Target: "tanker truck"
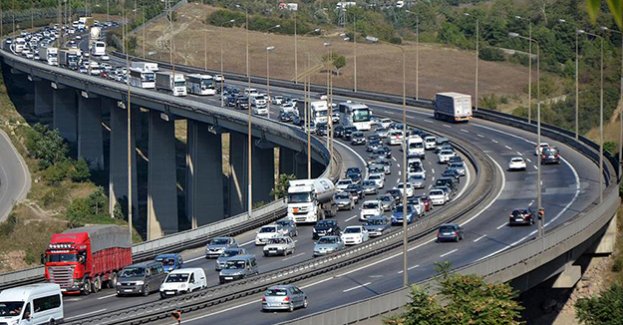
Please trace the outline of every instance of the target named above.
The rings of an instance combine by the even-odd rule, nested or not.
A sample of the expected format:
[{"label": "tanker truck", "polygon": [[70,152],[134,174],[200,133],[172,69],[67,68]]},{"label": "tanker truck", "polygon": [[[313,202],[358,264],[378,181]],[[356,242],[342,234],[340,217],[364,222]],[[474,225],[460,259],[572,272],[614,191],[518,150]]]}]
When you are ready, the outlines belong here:
[{"label": "tanker truck", "polygon": [[69,293],[87,294],[99,291],[106,283],[109,288],[115,288],[117,277],[117,273],[126,266],[132,264],[132,251],[130,239],[127,228],[115,225],[93,225],[66,230],[62,233],[52,235],[47,249],[42,257],[45,266],[44,275],[48,282],[59,284],[62,292]]},{"label": "tanker truck", "polygon": [[288,218],[292,220],[296,223],[314,223],[327,217],[334,217],[337,213],[337,207],[333,199],[335,191],[335,187],[332,181],[326,178],[317,178],[319,179],[299,180],[295,180],[289,181],[288,195],[287,200],[287,212]]}]

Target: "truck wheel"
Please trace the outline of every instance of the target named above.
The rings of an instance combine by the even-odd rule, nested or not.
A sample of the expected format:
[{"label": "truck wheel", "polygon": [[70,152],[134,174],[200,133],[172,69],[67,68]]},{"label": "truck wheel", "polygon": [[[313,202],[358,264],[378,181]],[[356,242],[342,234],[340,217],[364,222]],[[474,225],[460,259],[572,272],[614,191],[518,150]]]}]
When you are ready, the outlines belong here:
[{"label": "truck wheel", "polygon": [[84,294],[85,295],[89,295],[91,292],[92,284],[90,279],[86,279],[86,277],[83,282],[83,286],[82,290]]},{"label": "truck wheel", "polygon": [[101,288],[101,281],[99,276],[98,276],[94,278],[92,284],[92,292],[95,293],[99,292],[99,291]]},{"label": "truck wheel", "polygon": [[108,281],[108,288],[115,289],[117,281],[117,274],[116,272],[112,272]]}]

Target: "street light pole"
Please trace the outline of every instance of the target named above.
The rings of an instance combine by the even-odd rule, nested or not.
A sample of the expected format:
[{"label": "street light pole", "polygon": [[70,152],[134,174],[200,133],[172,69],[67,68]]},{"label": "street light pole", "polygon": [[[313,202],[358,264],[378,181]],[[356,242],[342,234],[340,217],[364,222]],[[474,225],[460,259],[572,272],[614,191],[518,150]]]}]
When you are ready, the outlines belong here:
[{"label": "street light pole", "polygon": [[[310,89],[311,77],[307,74],[305,82],[306,86],[305,107],[305,121],[307,137],[307,178],[310,179],[312,174],[311,169],[311,138],[310,127],[309,122],[310,124],[310,118],[309,101],[311,100]],[[310,65],[310,60],[309,53],[307,53],[307,71]]]},{"label": "street light pole", "polygon": [[294,55],[295,75],[295,84],[298,84],[298,54],[297,35],[297,12],[295,12],[294,17],[294,50],[295,48]]},{"label": "street light pole", "polygon": [[356,17],[357,16],[353,15],[353,42],[354,50],[353,48],[354,54],[354,77],[353,82],[354,80],[353,88],[354,86],[354,92],[357,92],[357,47],[356,26]]},{"label": "street light pole", "polygon": [[267,89],[267,107],[268,111],[267,118],[270,119],[271,98],[270,96],[269,67],[268,60],[269,62],[269,52],[273,50],[274,50],[274,46],[268,46],[268,42],[269,34],[272,29],[280,28],[282,26],[280,25],[276,25],[266,30],[266,50],[267,72],[267,81],[266,85]]},{"label": "street light pole", "polygon": [[[476,28],[475,32],[476,36],[476,54],[475,75],[475,88],[474,109],[478,111],[479,99],[478,87],[479,75],[479,19],[480,18],[476,17]],[[468,12],[463,15],[467,16],[471,16]]]},{"label": "street light pole", "polygon": [[[531,123],[532,118],[531,120],[532,101],[531,97],[532,93],[531,89],[532,85],[532,42],[529,42],[529,57],[528,82],[528,123]],[[515,16],[516,19],[528,21],[529,23],[529,38],[532,38],[532,23],[529,19],[519,16]]]},{"label": "street light pole", "polygon": [[533,38],[521,36],[517,33],[512,32],[507,35],[514,38],[520,38],[532,42],[536,45],[537,67],[537,138],[537,182],[536,186],[537,190],[537,208],[540,216],[538,226],[539,226],[538,233],[538,237],[543,239],[544,237],[545,214],[541,215],[540,212],[543,209],[542,202],[541,166],[541,159],[542,159],[540,150],[541,138],[541,113],[540,86],[540,44]]},{"label": "street light pole", "polygon": [[[622,177],[623,167],[622,163],[623,159],[623,109],[621,109],[619,113],[620,113],[619,117],[620,121],[620,132],[618,154],[618,173],[620,179]],[[623,33],[619,31],[609,29],[608,27],[602,26],[600,30],[609,31],[619,34],[621,37],[621,61],[620,84],[620,99],[619,101],[620,105],[623,105]]]},{"label": "street light pole", "polygon": [[[221,78],[220,79],[220,87],[221,107],[224,107],[224,100],[223,93],[224,89],[223,62],[223,40],[224,39],[220,38],[220,73]],[[233,23],[236,21],[233,19],[227,22],[220,25],[221,31],[222,33],[223,26],[227,23]],[[206,61],[204,70],[207,70],[207,59],[205,59]],[[204,50],[206,53],[208,52]]]}]

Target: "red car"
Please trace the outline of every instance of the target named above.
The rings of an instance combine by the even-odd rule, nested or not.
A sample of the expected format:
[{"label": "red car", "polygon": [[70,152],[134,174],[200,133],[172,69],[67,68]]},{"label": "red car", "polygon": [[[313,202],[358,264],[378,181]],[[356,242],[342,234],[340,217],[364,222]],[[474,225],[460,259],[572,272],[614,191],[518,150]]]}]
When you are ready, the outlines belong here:
[{"label": "red car", "polygon": [[418,197],[422,198],[421,199],[424,205],[424,212],[428,212],[433,209],[433,205],[432,202],[428,196],[423,195]]}]

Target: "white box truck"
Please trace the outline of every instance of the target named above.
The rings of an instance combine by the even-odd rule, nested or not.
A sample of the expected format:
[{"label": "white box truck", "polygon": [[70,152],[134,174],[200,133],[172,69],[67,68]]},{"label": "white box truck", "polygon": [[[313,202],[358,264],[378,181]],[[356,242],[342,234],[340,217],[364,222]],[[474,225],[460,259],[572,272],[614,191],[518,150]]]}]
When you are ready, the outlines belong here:
[{"label": "white box truck", "polygon": [[335,192],[335,186],[332,181],[326,178],[317,178],[319,179],[299,180],[293,180],[289,182],[287,202],[287,217],[297,223],[314,223],[327,217],[332,217],[336,215],[337,211],[337,207],[333,199]]},{"label": "white box truck", "polygon": [[143,70],[149,70],[155,72],[159,71],[158,63],[150,62],[131,62],[130,67],[131,68]]},{"label": "white box truck", "polygon": [[328,122],[328,105],[326,100],[322,100],[318,101],[311,101],[310,103],[310,107],[312,119],[313,121],[316,125],[321,124],[327,124]]},{"label": "white box truck", "polygon": [[471,96],[454,92],[446,92],[442,93],[437,93],[434,102],[434,119],[456,122],[467,121],[471,119],[472,115],[472,109]]},{"label": "white box truck", "polygon": [[54,47],[40,47],[38,50],[38,55],[39,53],[40,60],[45,62],[49,65],[53,65],[57,66],[59,65],[58,52],[58,48]]},{"label": "white box truck", "polygon": [[164,90],[172,92],[173,96],[187,96],[187,91],[185,78],[183,74],[166,71],[167,72],[156,72],[156,90]]}]

